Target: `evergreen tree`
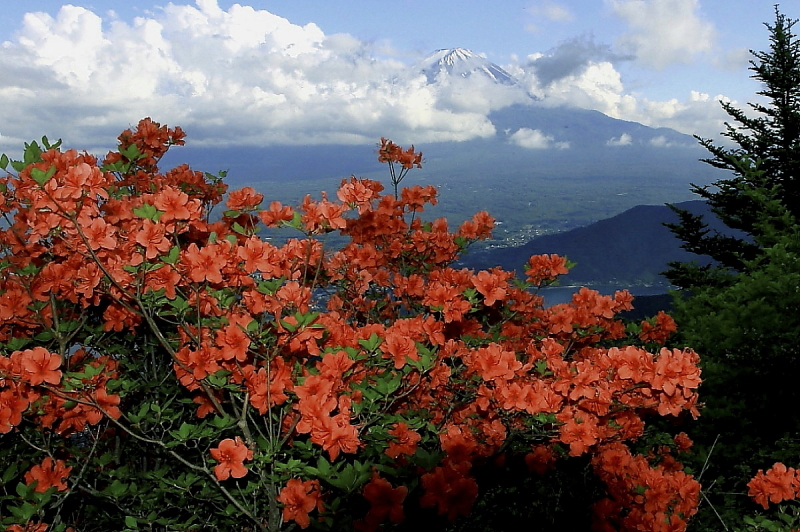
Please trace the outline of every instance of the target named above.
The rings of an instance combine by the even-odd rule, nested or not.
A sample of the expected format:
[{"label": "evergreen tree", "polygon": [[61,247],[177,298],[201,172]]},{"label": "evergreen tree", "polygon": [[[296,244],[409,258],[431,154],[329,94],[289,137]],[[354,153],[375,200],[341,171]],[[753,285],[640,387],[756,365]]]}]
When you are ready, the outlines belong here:
[{"label": "evergreen tree", "polygon": [[[730,273],[747,271],[747,264],[761,254],[761,246],[756,242],[760,232],[759,217],[764,205],[758,198],[771,197],[782,201],[795,217],[800,218],[800,41],[792,29],[797,20],[787,19],[777,8],[775,25],[765,24],[770,33],[770,50],[765,52],[750,51],[754,58],[750,61],[752,77],[763,83],[764,89],[756,93],[768,99],[768,104],[749,103],[759,116],[752,117],[725,101],[721,106],[736,124],[726,123],[726,131],[721,134],[734,142],[737,147],[731,148],[715,145],[712,140],[695,136],[712,155],[703,162],[733,172],[732,178],[719,180],[708,186],[692,185],[692,191],[706,200],[714,214],[734,232],[725,235],[710,231],[701,216],[670,206],[680,216],[677,224],[667,224],[676,236],[683,241],[682,247],[696,254],[710,257],[717,264],[702,266],[692,263],[673,262],[665,275],[674,284],[683,288],[694,288],[702,286],[723,286],[731,283]],[[764,193],[755,195],[747,192],[758,189]]]}]

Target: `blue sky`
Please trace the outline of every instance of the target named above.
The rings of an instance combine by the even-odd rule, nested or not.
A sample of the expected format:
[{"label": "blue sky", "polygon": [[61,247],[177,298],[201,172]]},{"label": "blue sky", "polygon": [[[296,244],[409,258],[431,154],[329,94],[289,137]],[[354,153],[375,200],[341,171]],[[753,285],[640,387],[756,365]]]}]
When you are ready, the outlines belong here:
[{"label": "blue sky", "polygon": [[[435,49],[465,47],[505,68],[545,105],[571,105],[595,109],[618,118],[710,137],[723,128],[718,99],[728,99],[743,108],[758,88],[747,72],[748,49],[766,50],[769,35],[762,23],[774,21],[774,2],[759,0],[417,0],[373,1],[227,0],[122,1],[110,0],[20,0],[4,3],[0,16],[0,150],[17,149],[22,142],[45,134],[79,147],[107,146],[118,132],[145,116],[186,129],[194,143],[239,144],[371,143],[383,134],[400,141],[462,140],[494,134],[486,116],[491,110],[519,101],[520,95],[488,85],[430,86],[409,68]],[[787,2],[780,9],[792,19],[800,16],[796,4]]]}]

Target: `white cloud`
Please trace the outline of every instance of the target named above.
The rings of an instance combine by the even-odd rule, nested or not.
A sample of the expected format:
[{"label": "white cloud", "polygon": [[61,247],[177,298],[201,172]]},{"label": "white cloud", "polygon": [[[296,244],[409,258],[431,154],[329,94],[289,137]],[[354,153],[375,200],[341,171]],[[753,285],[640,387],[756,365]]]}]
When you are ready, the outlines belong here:
[{"label": "white cloud", "polygon": [[573,20],[574,17],[568,8],[557,2],[550,0],[536,0],[527,9],[528,13],[536,17],[542,17],[552,21],[564,22]]},{"label": "white cloud", "polygon": [[610,61],[589,61],[586,67],[579,71],[546,84],[537,79],[536,70],[529,65],[542,56],[538,54],[527,57],[523,63],[503,67],[522,82],[527,90],[538,98],[546,105],[570,105],[596,110],[615,118],[637,122],[653,127],[666,127],[675,129],[681,132],[711,138],[724,131],[724,121],[730,119],[720,106],[720,101],[731,101],[725,96],[720,94],[713,96],[697,91],[690,91],[682,101],[676,98],[663,101],[653,100],[628,90],[623,83],[621,74]]},{"label": "white cloud", "polygon": [[424,142],[468,139],[496,134],[486,113],[520,99],[521,91],[458,84],[438,87],[426,84],[424,77],[397,76],[409,67],[395,59],[377,58],[372,45],[345,34],[325,35],[316,24],[296,25],[267,11],[237,4],[224,11],[215,0],[197,0],[195,5],[168,4],[161,11],[126,22],[112,17],[106,20],[86,8],[64,5],[54,18],[44,13],[27,14],[15,41],[1,44],[0,115],[6,119],[0,149],[18,149],[20,142],[42,136],[63,137],[68,145],[91,146],[99,143],[108,147],[118,132],[146,116],[171,125],[182,125],[193,144],[242,144],[372,142],[389,131],[396,142]]},{"label": "white cloud", "polygon": [[512,71],[526,86],[530,93],[535,95],[549,105],[572,105],[585,108],[594,109],[614,117],[620,117],[636,106],[635,98],[627,94],[620,75],[611,62],[603,61],[599,62],[590,62],[577,73],[565,76],[546,84],[542,84],[535,73],[535,69],[519,67]]},{"label": "white cloud", "polygon": [[[224,11],[215,0],[197,0],[194,5],[167,4],[162,10],[126,22],[113,15],[102,16],[82,7],[64,5],[54,17],[40,12],[26,15],[14,41],[0,43],[0,114],[3,118],[0,151],[18,150],[24,141],[42,137],[64,138],[66,146],[80,146],[96,152],[110,147],[116,134],[145,116],[186,130],[193,145],[242,145],[330,143],[371,143],[388,134],[399,143],[467,140],[497,134],[488,116],[491,111],[525,100],[525,91],[540,98],[545,105],[570,105],[597,110],[614,117],[711,137],[724,129],[726,115],[718,105],[723,96],[692,93],[682,100],[652,101],[626,89],[609,48],[588,38],[566,41],[549,53],[533,55],[504,67],[522,83],[524,90],[495,84],[478,76],[430,85],[423,76],[403,75],[409,67],[383,43],[373,45],[346,34],[326,35],[315,23],[300,26],[267,11],[237,4]],[[567,148],[541,131],[530,129],[517,131],[511,141],[530,147]],[[645,6],[672,5],[696,15],[696,3],[688,0],[638,1]],[[567,17],[556,2],[537,2],[541,17]],[[614,0],[614,5],[633,10],[625,0]],[[643,14],[632,11],[631,21]]]},{"label": "white cloud", "polygon": [[533,33],[540,33],[544,28],[539,24],[540,20],[544,19],[548,21],[563,22],[573,21],[574,17],[570,10],[566,7],[558,3],[551,0],[536,0],[526,8],[528,23],[524,26],[526,31]]},{"label": "white cloud", "polygon": [[712,52],[716,35],[714,25],[702,19],[699,13],[699,0],[606,0],[616,14],[626,21],[630,30],[616,42],[621,49],[634,55],[639,63],[659,69],[674,63],[691,63],[697,54]]},{"label": "white cloud", "polygon": [[545,134],[540,130],[534,130],[527,128],[522,128],[513,133],[509,138],[510,142],[527,149],[548,149],[552,148],[559,149],[569,149],[569,142],[554,142],[554,137]]},{"label": "white cloud", "polygon": [[628,146],[632,144],[632,137],[627,133],[623,133],[617,138],[612,138],[607,141],[605,145],[612,146]]},{"label": "white cloud", "polygon": [[668,139],[664,136],[658,136],[650,139],[649,144],[656,147],[668,147],[672,146],[672,143],[668,141]]}]

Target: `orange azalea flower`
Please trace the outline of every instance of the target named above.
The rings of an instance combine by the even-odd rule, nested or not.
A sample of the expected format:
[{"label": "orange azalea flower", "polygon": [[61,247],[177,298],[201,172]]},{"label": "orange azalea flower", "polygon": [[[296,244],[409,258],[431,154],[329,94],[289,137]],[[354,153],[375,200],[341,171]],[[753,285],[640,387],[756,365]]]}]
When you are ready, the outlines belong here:
[{"label": "orange azalea flower", "polygon": [[539,475],[543,475],[549,470],[555,468],[554,464],[557,459],[551,448],[544,445],[538,445],[532,448],[532,452],[525,455],[525,463],[529,470],[530,471],[535,472]]},{"label": "orange azalea flower", "polygon": [[419,357],[416,345],[413,339],[399,334],[393,331],[387,331],[384,343],[381,346],[381,350],[385,352],[384,358],[393,358],[395,369],[401,369],[406,363],[407,358],[415,361],[419,360]]},{"label": "orange azalea flower", "polygon": [[96,250],[105,249],[112,250],[117,247],[117,241],[114,237],[115,230],[113,226],[109,224],[102,218],[95,218],[87,225],[83,225],[82,229],[85,235],[89,245],[92,250]]},{"label": "orange azalea flower", "polygon": [[298,479],[290,479],[280,493],[276,500],[284,505],[282,516],[284,521],[294,520],[301,528],[307,528],[310,524],[310,519],[308,513],[312,511],[315,507],[321,511],[320,491],[319,482],[315,480],[302,481]]},{"label": "orange azalea flower", "polygon": [[171,187],[163,187],[153,199],[153,205],[159,210],[163,212],[159,220],[162,224],[177,220],[187,220],[191,219],[193,210],[196,210],[196,206],[192,204],[188,195],[177,188]]},{"label": "orange azalea flower", "polygon": [[569,305],[563,304],[557,304],[549,308],[550,318],[550,334],[557,334],[561,332],[569,334],[573,332],[573,323],[575,323],[575,309]]},{"label": "orange azalea flower", "polygon": [[472,277],[472,282],[475,287],[484,297],[484,304],[491,307],[495,302],[503,300],[507,295],[507,291],[508,285],[507,281],[508,275],[503,276],[497,271],[490,272],[483,270],[476,275]]},{"label": "orange azalea flower", "polygon": [[460,515],[468,515],[478,494],[478,487],[476,481],[466,473],[465,468],[459,465],[448,464],[437,467],[432,471],[423,475],[421,479],[425,492],[420,501],[421,507],[429,507],[438,506],[439,515],[447,514],[447,518],[452,522]]},{"label": "orange azalea flower", "polygon": [[4,529],[8,532],[46,532],[49,525],[44,523],[39,523],[37,524],[29,522],[25,526],[17,524],[11,525]]},{"label": "orange azalea flower", "polygon": [[210,450],[212,457],[220,463],[214,467],[214,473],[217,479],[221,481],[230,477],[237,478],[242,478],[248,473],[248,469],[244,466],[243,462],[245,459],[252,460],[253,456],[253,452],[249,450],[242,440],[237,436],[235,440],[229,438],[222,441],[218,447]]},{"label": "orange azalea flower", "polygon": [[262,273],[265,277],[280,277],[282,274],[282,269],[278,263],[279,259],[279,254],[277,248],[255,236],[252,236],[245,240],[244,245],[237,247],[237,256],[244,261],[244,271],[249,274],[258,271]]},{"label": "orange azalea flower", "polygon": [[505,381],[514,378],[515,372],[522,368],[522,363],[517,360],[514,353],[503,349],[497,344],[492,344],[487,347],[475,350],[469,357],[468,362],[470,369],[476,372],[483,380],[490,381]]},{"label": "orange azalea flower", "polygon": [[432,186],[422,187],[416,184],[415,186],[406,188],[401,191],[401,201],[407,206],[409,211],[422,211],[426,202],[436,206],[437,202],[436,197],[438,193],[437,189]]},{"label": "orange azalea flower", "polygon": [[344,203],[354,206],[358,206],[358,211],[361,215],[369,209],[371,200],[379,198],[379,192],[383,189],[383,185],[377,183],[378,189],[375,186],[376,182],[362,179],[357,179],[354,175],[348,180],[344,178],[337,193],[337,198]]},{"label": "orange azalea flower", "polygon": [[30,396],[22,397],[18,390],[18,385],[13,384],[0,391],[0,434],[4,434],[10,432],[14,426],[19,425],[22,421],[22,414],[28,407],[32,400]]},{"label": "orange azalea flower", "polygon": [[364,487],[363,494],[366,499],[370,502],[371,506],[366,519],[368,522],[379,523],[383,521],[388,517],[391,522],[398,524],[404,521],[403,502],[408,492],[408,488],[403,485],[393,489],[391,483],[380,477],[378,473],[373,473],[371,481]]},{"label": "orange azalea flower", "polygon": [[393,429],[387,431],[389,435],[393,436],[396,440],[391,442],[385,452],[386,455],[392,458],[397,458],[400,454],[409,455],[413,455],[416,453],[417,443],[421,440],[421,436],[415,431],[410,429],[406,423],[402,422],[398,422]]},{"label": "orange azalea flower", "polygon": [[120,403],[120,399],[119,395],[113,394],[108,394],[106,389],[104,386],[99,388],[95,391],[94,400],[103,413],[114,419],[118,419],[121,417],[122,413],[118,407]]},{"label": "orange azalea flower", "polygon": [[500,382],[497,388],[497,394],[501,405],[504,410],[524,410],[528,408],[533,391],[530,384],[525,383],[522,387],[518,382]]},{"label": "orange azalea flower", "polygon": [[660,310],[655,318],[655,325],[646,320],[641,323],[642,330],[638,337],[644,342],[655,342],[663,345],[671,334],[677,331],[677,325],[672,317]]},{"label": "orange azalea flower", "polygon": [[472,240],[485,239],[490,238],[496,220],[485,211],[480,211],[473,216],[471,220],[467,220],[458,228],[457,236]]},{"label": "orange azalea flower", "polygon": [[687,452],[692,448],[693,442],[685,432],[680,432],[682,433],[677,434],[673,439],[678,450],[678,452]]},{"label": "orange azalea flower", "polygon": [[147,219],[143,221],[141,230],[136,233],[135,240],[137,243],[145,248],[145,256],[147,260],[151,260],[161,253],[165,253],[169,251],[172,246],[170,241],[165,236],[166,233],[164,224],[157,224]]},{"label": "orange azalea flower", "polygon": [[566,266],[567,258],[556,255],[535,255],[530,257],[525,273],[528,281],[534,285],[538,285],[544,282],[555,280],[559,275],[563,275],[568,273]]},{"label": "orange azalea flower", "polygon": [[247,211],[255,209],[263,200],[263,194],[258,193],[252,187],[243,187],[243,188],[236,190],[230,192],[226,204],[230,210]]},{"label": "orange azalea flower", "polygon": [[35,480],[37,483],[34,491],[38,493],[45,493],[50,487],[55,487],[57,491],[65,491],[68,489],[66,481],[73,467],[67,467],[64,461],[58,460],[54,462],[50,456],[43,460],[41,464],[33,466],[24,476],[26,484],[31,485]]},{"label": "orange azalea flower", "polygon": [[206,280],[212,283],[222,283],[222,278],[221,271],[228,263],[226,256],[219,245],[209,245],[205,246],[200,250],[195,243],[191,243],[184,253],[188,269],[188,274],[192,281],[198,283]]},{"label": "orange azalea flower", "polygon": [[288,206],[283,206],[279,201],[272,201],[270,204],[269,210],[263,210],[258,213],[259,218],[263,224],[269,227],[278,227],[284,222],[290,222],[293,218],[293,212],[292,208]]},{"label": "orange azalea flower", "polygon": [[775,463],[772,468],[765,473],[760,469],[757,474],[748,484],[749,491],[748,493],[750,497],[767,509],[770,502],[776,504],[786,500],[792,500],[796,497],[797,493],[794,486],[795,480],[795,472],[794,468],[787,468],[783,463]]},{"label": "orange azalea flower", "polygon": [[216,345],[220,348],[220,352],[224,360],[232,360],[234,358],[240,362],[245,362],[251,341],[246,332],[247,323],[252,319],[244,316],[238,315],[229,317],[229,324],[220,330],[216,330]]},{"label": "orange azalea flower", "polygon": [[292,390],[291,368],[282,358],[277,357],[270,362],[269,372],[264,366],[257,371],[249,370],[244,372],[246,385],[250,394],[250,402],[263,416],[271,406],[283,404],[288,398],[286,392]]},{"label": "orange azalea flower", "polygon": [[358,428],[350,423],[350,416],[348,412],[344,412],[331,417],[324,417],[318,418],[318,423],[312,426],[311,435],[311,441],[321,445],[324,450],[328,451],[330,459],[332,462],[337,458],[340,452],[351,453],[356,453],[361,446],[361,442],[358,437]]},{"label": "orange azalea flower", "polygon": [[415,153],[415,149],[413,145],[405,151],[398,145],[387,139],[381,137],[378,151],[379,155],[378,160],[380,162],[392,163],[396,162],[402,165],[404,169],[410,169],[415,166],[421,169],[422,156],[421,152]]},{"label": "orange azalea flower", "polygon": [[60,355],[51,353],[42,347],[36,347],[18,353],[22,360],[24,373],[23,377],[30,385],[38,385],[43,383],[56,384],[60,383],[62,375],[61,371],[58,369],[61,365],[62,360]]},{"label": "orange azalea flower", "polygon": [[30,296],[26,293],[22,287],[13,286],[6,289],[5,293],[0,296],[0,320],[9,320],[13,318],[27,315],[30,312],[27,307],[33,302]]},{"label": "orange azalea flower", "polygon": [[587,451],[590,447],[598,442],[598,431],[597,418],[589,413],[579,413],[573,409],[569,409],[556,416],[557,418],[565,424],[559,427],[560,436],[558,440],[570,446],[569,456],[579,456]]}]

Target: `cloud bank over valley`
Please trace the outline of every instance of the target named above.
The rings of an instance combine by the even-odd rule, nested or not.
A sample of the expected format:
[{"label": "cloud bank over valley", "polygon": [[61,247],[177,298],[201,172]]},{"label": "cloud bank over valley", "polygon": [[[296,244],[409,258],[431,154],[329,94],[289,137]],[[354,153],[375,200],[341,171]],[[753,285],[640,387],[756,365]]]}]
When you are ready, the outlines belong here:
[{"label": "cloud bank over valley", "polygon": [[[98,13],[83,7],[64,5],[55,13],[27,12],[13,36],[0,44],[0,116],[0,151],[18,150],[23,142],[42,136],[63,137],[68,146],[107,150],[116,134],[145,116],[186,129],[192,145],[372,144],[381,135],[402,143],[459,141],[503,135],[488,118],[490,112],[523,102],[544,106],[568,105],[597,110],[615,118],[711,137],[721,130],[725,116],[718,103],[729,98],[695,91],[667,100],[653,100],[626,86],[622,72],[626,64],[641,63],[645,68],[662,69],[713,50],[715,29],[697,15],[697,0],[666,0],[659,2],[607,0],[606,5],[628,28],[613,44],[600,43],[590,34],[567,39],[547,52],[511,57],[498,65],[515,79],[513,84],[498,83],[486,76],[439,76],[431,80],[408,59],[409,53],[342,33],[327,33],[314,22],[299,25],[266,10],[235,4],[224,10],[216,0],[197,0],[194,5],[169,3],[129,21],[112,12]],[[569,150],[569,143],[555,142],[551,132],[522,128],[507,135],[509,142],[531,149]],[[557,2],[539,2],[542,15],[568,21],[571,13]],[[607,141],[609,147],[625,146],[634,141],[628,134]]]}]

